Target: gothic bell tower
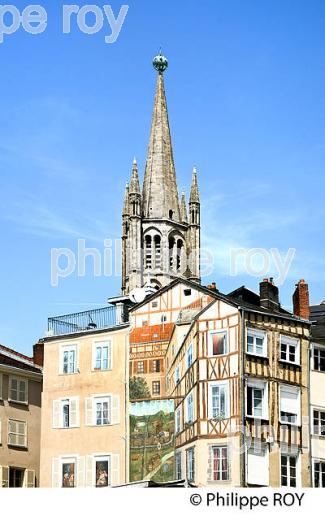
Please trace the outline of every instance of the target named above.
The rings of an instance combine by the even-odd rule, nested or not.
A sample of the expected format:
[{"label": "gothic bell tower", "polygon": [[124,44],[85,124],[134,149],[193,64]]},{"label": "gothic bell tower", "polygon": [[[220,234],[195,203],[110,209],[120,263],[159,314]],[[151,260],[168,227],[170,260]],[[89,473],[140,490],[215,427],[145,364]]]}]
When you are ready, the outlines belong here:
[{"label": "gothic bell tower", "polygon": [[180,276],[200,283],[200,202],[196,168],[193,170],[189,204],[187,208],[185,193],[179,198],[176,176],[164,83],[164,73],[168,66],[167,60],[161,53],[153,59],[153,65],[157,73],[157,79],[152,121],[142,192],[141,194],[137,165],[134,159],[130,185],[126,185],[122,218],[122,293],[127,295],[135,288],[142,287],[149,279],[151,285],[158,288],[166,285],[176,277]]}]

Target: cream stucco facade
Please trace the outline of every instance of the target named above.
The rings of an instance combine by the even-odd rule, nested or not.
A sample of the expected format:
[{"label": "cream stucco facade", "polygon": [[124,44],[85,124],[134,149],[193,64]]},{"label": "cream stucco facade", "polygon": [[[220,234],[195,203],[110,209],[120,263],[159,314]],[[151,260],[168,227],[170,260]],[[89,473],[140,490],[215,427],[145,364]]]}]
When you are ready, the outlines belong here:
[{"label": "cream stucco facade", "polygon": [[128,482],[128,425],[127,421],[128,393],[128,326],[124,325],[102,330],[86,331],[76,334],[46,338],[44,349],[44,385],[42,403],[41,468],[41,487],[76,487],[113,486]]}]

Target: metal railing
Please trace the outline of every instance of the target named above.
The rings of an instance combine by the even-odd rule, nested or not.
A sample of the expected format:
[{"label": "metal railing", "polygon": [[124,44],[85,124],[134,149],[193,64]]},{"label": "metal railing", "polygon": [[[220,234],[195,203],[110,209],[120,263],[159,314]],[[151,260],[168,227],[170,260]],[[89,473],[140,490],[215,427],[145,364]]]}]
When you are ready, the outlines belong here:
[{"label": "metal railing", "polygon": [[107,307],[70,314],[48,318],[48,335],[52,335],[54,336],[90,330],[102,329],[116,325],[116,306],[105,306]]}]

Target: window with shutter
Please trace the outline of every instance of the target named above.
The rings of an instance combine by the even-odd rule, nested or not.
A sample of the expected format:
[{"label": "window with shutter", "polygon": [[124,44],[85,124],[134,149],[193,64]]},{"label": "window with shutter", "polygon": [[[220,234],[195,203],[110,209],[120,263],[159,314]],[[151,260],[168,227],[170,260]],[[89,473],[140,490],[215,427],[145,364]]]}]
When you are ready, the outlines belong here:
[{"label": "window with shutter", "polygon": [[91,397],[85,399],[85,410],[86,424],[87,426],[91,426],[95,424],[94,420],[93,409],[93,398]]},{"label": "window with shutter", "polygon": [[94,459],[92,455],[87,455],[86,458],[86,486],[89,487],[93,487],[94,483],[93,475],[94,471]]},{"label": "window with shutter", "polygon": [[78,457],[77,466],[77,487],[81,487],[81,488],[85,487],[85,457],[81,456],[83,457]]},{"label": "window with shutter", "polygon": [[24,404],[28,404],[28,381],[24,379],[11,377],[9,379],[9,400],[20,403]]},{"label": "window with shutter", "polygon": [[23,421],[12,420],[8,419],[8,444],[14,446],[27,447],[27,423]]},{"label": "window with shutter", "polygon": [[0,487],[9,487],[9,467],[7,466],[0,466]]},{"label": "window with shutter", "polygon": [[112,398],[112,424],[119,424],[120,422],[120,396],[118,395],[113,395]]},{"label": "window with shutter", "polygon": [[53,458],[52,461],[52,487],[55,488],[61,487],[60,476],[60,459],[58,458]]},{"label": "window with shutter", "polygon": [[107,487],[111,485],[112,479],[112,471],[111,456],[107,455],[103,455],[99,456],[94,456],[94,460],[93,469],[94,473],[93,477],[93,481],[96,487]]},{"label": "window with shutter", "polygon": [[78,397],[74,397],[69,399],[69,403],[70,407],[69,406],[70,416],[69,420],[70,426],[71,427],[78,427],[79,425],[79,399]]},{"label": "window with shutter", "polygon": [[61,421],[60,423],[61,415],[61,402],[60,400],[57,400],[53,401],[53,408],[52,427],[55,428],[60,428],[61,426]]},{"label": "window with shutter", "polygon": [[79,415],[79,397],[69,397],[71,398],[57,400],[53,401],[53,428],[71,428],[80,426]]},{"label": "window with shutter", "polygon": [[281,423],[285,424],[300,425],[300,390],[298,387],[294,387],[282,385],[280,388],[280,419]]},{"label": "window with shutter", "polygon": [[35,486],[35,471],[33,470],[27,469],[24,471],[23,486],[23,487],[30,488],[34,488]]},{"label": "window with shutter", "polygon": [[112,454],[111,457],[111,484],[112,486],[116,486],[120,484],[120,470],[119,455],[117,454]]},{"label": "window with shutter", "polygon": [[258,485],[269,486],[269,451],[267,446],[263,445],[259,446],[253,444],[251,448],[247,451],[247,483],[253,485]]}]

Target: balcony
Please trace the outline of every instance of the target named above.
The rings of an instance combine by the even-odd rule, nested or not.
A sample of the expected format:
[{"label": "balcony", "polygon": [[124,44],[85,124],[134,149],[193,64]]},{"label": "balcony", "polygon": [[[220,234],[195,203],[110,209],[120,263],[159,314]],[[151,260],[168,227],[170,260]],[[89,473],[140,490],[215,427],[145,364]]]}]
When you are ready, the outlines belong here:
[{"label": "balcony", "polygon": [[48,336],[57,336],[75,333],[92,330],[96,330],[108,328],[124,323],[127,323],[128,319],[128,313],[126,308],[124,306],[124,311],[122,314],[122,319],[117,319],[117,313],[116,306],[111,305],[103,308],[95,309],[72,314],[70,314],[48,318]]}]

